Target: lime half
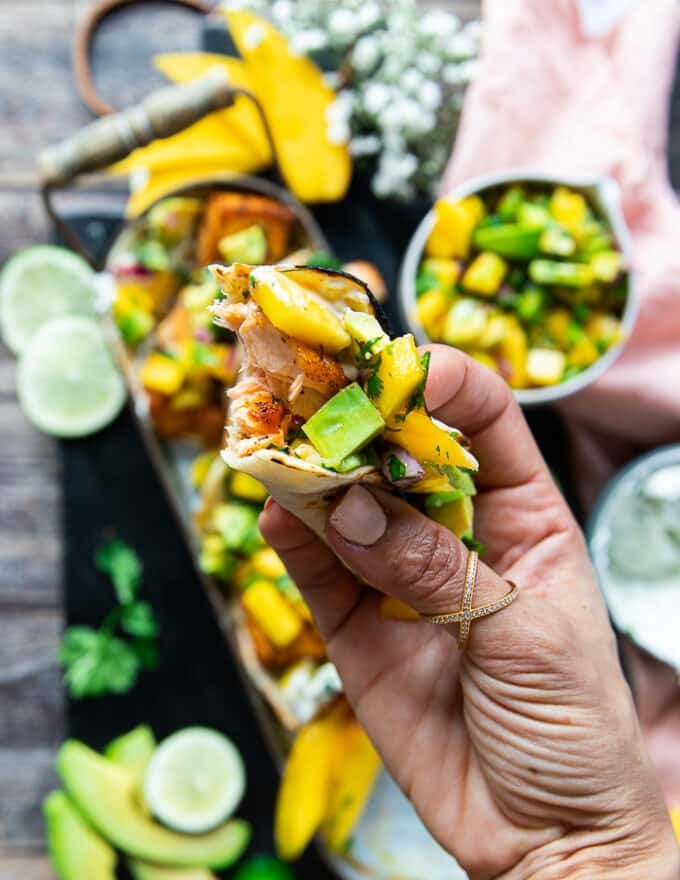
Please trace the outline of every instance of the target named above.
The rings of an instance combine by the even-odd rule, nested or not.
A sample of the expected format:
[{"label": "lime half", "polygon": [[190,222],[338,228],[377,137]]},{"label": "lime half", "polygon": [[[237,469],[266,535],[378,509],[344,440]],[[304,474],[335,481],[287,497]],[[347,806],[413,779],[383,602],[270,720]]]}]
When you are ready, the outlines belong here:
[{"label": "lime half", "polygon": [[83,259],[71,251],[53,245],[36,245],[20,251],[8,260],[0,275],[0,325],[5,343],[15,353],[21,352],[37,329],[51,319],[67,314],[93,315],[95,311],[95,297],[94,272]]},{"label": "lime half", "polygon": [[215,730],[201,727],[191,727],[179,731],[164,740],[154,753],[147,767],[144,785],[145,799],[154,816],[168,826],[180,832],[201,833],[209,831],[229,818],[239,804],[245,789],[245,768],[239,752],[229,739]]},{"label": "lime half", "polygon": [[17,375],[17,387],[20,404],[30,421],[42,431],[60,437],[79,437],[88,435],[104,427],[120,412],[126,397],[126,388],[107,347],[102,329],[96,321],[82,316],[65,316],[46,323],[34,334],[20,358]]}]

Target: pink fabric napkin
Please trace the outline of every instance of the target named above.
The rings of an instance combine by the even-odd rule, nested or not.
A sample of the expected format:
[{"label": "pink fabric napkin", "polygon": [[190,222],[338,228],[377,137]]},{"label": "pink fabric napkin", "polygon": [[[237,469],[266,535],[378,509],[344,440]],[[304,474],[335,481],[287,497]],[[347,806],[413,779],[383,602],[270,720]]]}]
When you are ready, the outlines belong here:
[{"label": "pink fabric napkin", "polygon": [[589,40],[582,35],[576,0],[484,0],[484,46],[479,75],[467,94],[456,146],[443,180],[443,192],[478,174],[514,167],[530,167],[556,175],[613,176],[621,186],[624,211],[634,239],[634,257],[641,301],[637,325],[622,355],[602,378],[561,405],[571,433],[582,499],[589,508],[608,478],[624,462],[642,449],[680,440],[680,203],[670,186],[666,169],[666,141],[669,93],[672,87],[680,22],[680,7],[675,0],[637,0],[617,27],[604,38]]}]

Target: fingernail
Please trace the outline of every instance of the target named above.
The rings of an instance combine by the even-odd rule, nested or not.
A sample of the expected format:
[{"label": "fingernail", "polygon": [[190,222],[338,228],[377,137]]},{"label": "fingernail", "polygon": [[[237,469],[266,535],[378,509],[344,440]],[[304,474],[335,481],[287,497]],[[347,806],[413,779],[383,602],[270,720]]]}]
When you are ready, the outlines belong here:
[{"label": "fingernail", "polygon": [[376,543],[384,534],[387,526],[387,519],[384,511],[374,496],[360,485],[355,485],[348,491],[329,517],[329,524],[339,535],[349,542],[364,546],[370,546]]},{"label": "fingernail", "polygon": [[270,496],[268,496],[265,501],[264,503],[263,510],[266,511],[270,509],[270,508],[274,503],[274,499]]}]

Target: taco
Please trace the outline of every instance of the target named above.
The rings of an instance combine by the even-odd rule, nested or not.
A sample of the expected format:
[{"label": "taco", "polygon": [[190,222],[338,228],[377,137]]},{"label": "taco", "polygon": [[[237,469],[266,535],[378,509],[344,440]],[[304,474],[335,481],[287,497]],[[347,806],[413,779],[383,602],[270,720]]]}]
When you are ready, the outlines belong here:
[{"label": "taco", "polygon": [[336,494],[357,481],[396,490],[459,535],[471,534],[474,485],[470,475],[478,465],[460,432],[430,417],[423,401],[430,353],[419,354],[411,334],[391,338],[378,305],[365,283],[347,273],[318,267],[232,265],[211,267],[222,295],[211,307],[215,322],[238,333],[245,352],[239,379],[228,393],[230,400],[226,446],[221,454],[229,467],[249,474],[264,484],[273,498],[323,537],[328,508]]}]

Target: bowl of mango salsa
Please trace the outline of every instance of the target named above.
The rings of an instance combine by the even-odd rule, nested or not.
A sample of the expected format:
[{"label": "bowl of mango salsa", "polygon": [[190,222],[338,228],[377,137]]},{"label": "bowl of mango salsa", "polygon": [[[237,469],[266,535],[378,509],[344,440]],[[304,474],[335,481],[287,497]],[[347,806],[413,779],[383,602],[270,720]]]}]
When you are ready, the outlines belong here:
[{"label": "bowl of mango salsa", "polygon": [[438,200],[414,233],[402,264],[399,295],[402,317],[419,343],[440,342],[457,347],[505,378],[522,405],[543,404],[568,396],[589,384],[613,362],[633,328],[636,308],[631,267],[632,242],[620,205],[618,186],[613,180],[555,180],[530,172],[517,170],[475,179]]}]

